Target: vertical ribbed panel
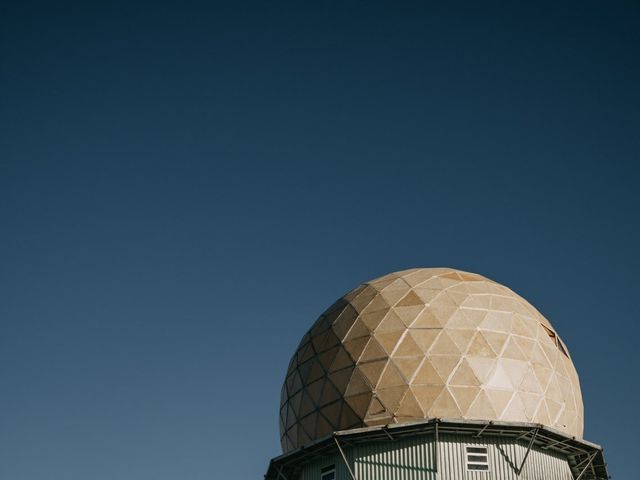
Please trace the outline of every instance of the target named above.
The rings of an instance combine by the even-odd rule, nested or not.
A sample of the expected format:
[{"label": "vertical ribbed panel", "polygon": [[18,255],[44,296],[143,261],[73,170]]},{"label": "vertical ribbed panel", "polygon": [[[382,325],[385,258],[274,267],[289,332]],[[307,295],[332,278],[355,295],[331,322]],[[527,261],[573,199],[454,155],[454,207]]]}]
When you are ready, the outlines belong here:
[{"label": "vertical ribbed panel", "polygon": [[[511,440],[494,437],[476,438],[472,436],[454,435],[440,435],[439,454],[441,479],[462,478],[469,480],[486,480],[490,479],[519,480],[572,480],[573,478],[566,458],[552,452],[542,450],[538,448],[532,448],[527,459],[521,475],[517,476],[517,470],[521,464],[527,450],[526,442],[516,443]],[[466,466],[465,445],[488,446],[490,472],[481,472],[467,471]]]},{"label": "vertical ribbed panel", "polygon": [[[320,473],[322,468],[333,464],[336,468],[336,480],[352,480],[342,458],[339,453],[325,457],[326,458],[315,460],[307,464],[302,468],[302,472],[300,476],[300,480],[320,480]],[[351,463],[353,462],[352,453],[345,450],[347,456]]]},{"label": "vertical ribbed panel", "polygon": [[[527,449],[527,442],[516,443],[512,440],[495,437],[477,437],[466,435],[441,434],[439,438],[438,451],[438,472],[435,471],[435,444],[432,435],[427,435],[394,441],[374,442],[344,449],[358,480],[561,480],[572,480],[573,478],[566,458],[559,454],[537,448],[532,448],[521,475],[517,476],[517,469],[521,464]],[[320,480],[320,470],[327,465],[336,464],[336,480],[352,480],[340,454],[336,454],[322,459],[307,463],[302,469],[300,480]],[[467,471],[465,445],[484,446],[488,447],[489,464],[490,471],[486,472]]]},{"label": "vertical ribbed panel", "polygon": [[401,480],[435,480],[434,461],[435,450],[431,436],[422,436],[413,438],[381,443],[374,443],[358,446],[355,450],[355,470],[358,480],[370,479]]}]

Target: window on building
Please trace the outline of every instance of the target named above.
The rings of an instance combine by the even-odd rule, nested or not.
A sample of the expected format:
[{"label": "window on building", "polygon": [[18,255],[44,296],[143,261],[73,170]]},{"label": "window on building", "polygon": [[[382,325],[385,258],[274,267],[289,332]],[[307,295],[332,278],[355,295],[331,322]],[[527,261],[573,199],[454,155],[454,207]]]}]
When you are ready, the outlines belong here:
[{"label": "window on building", "polygon": [[560,351],[566,356],[569,357],[566,347],[555,332],[544,325],[540,324],[544,329],[548,335],[552,340]]},{"label": "window on building", "polygon": [[556,336],[555,332],[544,325],[542,324],[540,324],[544,329],[548,335],[549,337],[553,339],[554,343],[556,343]]},{"label": "window on building", "polygon": [[560,339],[558,336],[558,347],[563,354],[568,357],[569,357],[566,347]]},{"label": "window on building", "polygon": [[321,469],[321,480],[335,480],[335,473],[336,473],[335,469],[335,465],[330,465]]},{"label": "window on building", "polygon": [[489,471],[488,456],[488,452],[487,447],[477,446],[466,446],[466,462],[467,470],[472,471]]}]

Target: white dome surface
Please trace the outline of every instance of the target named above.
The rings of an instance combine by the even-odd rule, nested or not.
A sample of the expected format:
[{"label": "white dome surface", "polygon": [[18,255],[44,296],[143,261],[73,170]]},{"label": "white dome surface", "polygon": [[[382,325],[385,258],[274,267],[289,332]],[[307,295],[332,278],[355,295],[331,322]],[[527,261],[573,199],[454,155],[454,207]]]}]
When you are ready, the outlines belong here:
[{"label": "white dome surface", "polygon": [[567,350],[551,325],[533,306],[508,288],[479,275],[446,268],[431,268],[396,272],[365,283],[344,296],[322,314],[303,338],[291,360],[283,387],[280,412],[281,444],[285,452],[339,430],[433,418],[455,418],[539,423],[581,438],[583,430],[583,406],[578,377]]}]

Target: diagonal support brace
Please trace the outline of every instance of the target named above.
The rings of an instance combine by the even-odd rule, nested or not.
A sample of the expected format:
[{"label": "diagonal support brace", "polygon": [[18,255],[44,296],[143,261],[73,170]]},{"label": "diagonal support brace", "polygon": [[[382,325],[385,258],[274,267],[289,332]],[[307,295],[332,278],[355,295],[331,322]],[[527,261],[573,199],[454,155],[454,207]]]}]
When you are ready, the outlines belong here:
[{"label": "diagonal support brace", "polygon": [[591,465],[597,454],[597,452],[593,452],[595,453],[591,454],[588,460],[588,461],[583,469],[576,479],[576,480],[580,480],[586,471]]},{"label": "diagonal support brace", "polygon": [[288,480],[284,475],[282,472],[282,467],[277,468],[278,478],[280,478],[284,480]]},{"label": "diagonal support brace", "polygon": [[334,434],[334,440],[341,456],[350,475],[352,480],[357,480],[357,479],[352,470],[341,446],[336,436]]},{"label": "diagonal support brace", "polygon": [[531,439],[527,448],[527,450],[520,466],[517,471],[518,477],[522,472],[523,468],[530,452],[537,435],[538,431],[537,427],[533,433],[533,435]]}]

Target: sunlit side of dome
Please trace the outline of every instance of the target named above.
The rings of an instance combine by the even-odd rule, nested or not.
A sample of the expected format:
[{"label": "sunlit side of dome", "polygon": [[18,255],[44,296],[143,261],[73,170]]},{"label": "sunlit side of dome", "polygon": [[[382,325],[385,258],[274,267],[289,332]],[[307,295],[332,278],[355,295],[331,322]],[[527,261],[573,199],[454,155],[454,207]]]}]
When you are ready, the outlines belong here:
[{"label": "sunlit side of dome", "polygon": [[304,336],[291,360],[282,390],[280,414],[281,444],[285,452],[340,430],[434,418],[455,418],[539,423],[578,437],[583,433],[583,406],[578,377],[566,347],[548,321],[529,303],[508,288],[479,275],[446,268],[408,270],[387,275],[361,285],[344,296],[322,314]]}]

